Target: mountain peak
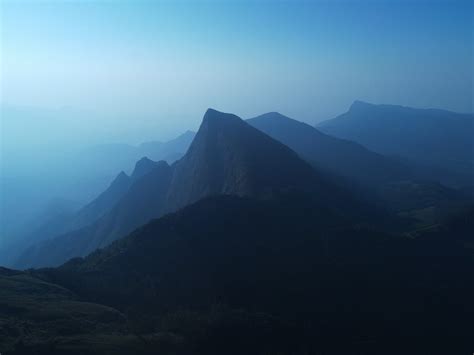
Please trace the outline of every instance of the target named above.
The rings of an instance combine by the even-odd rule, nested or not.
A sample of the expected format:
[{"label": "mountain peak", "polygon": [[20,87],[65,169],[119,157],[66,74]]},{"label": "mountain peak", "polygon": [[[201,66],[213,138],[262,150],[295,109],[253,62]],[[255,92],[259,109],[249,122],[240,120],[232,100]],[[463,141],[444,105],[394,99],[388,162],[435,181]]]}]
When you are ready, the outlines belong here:
[{"label": "mountain peak", "polygon": [[121,179],[128,178],[128,175],[123,171],[121,171],[118,175],[116,179]]},{"label": "mountain peak", "polygon": [[356,110],[361,109],[372,107],[375,105],[359,100],[355,100],[350,107],[349,111],[352,111]]},{"label": "mountain peak", "polygon": [[258,116],[247,120],[247,122],[251,124],[251,126],[253,122],[264,122],[262,121],[276,123],[294,122],[298,122],[278,112],[273,111],[275,112],[269,112]]},{"label": "mountain peak", "polygon": [[209,109],[206,113],[200,128],[186,155],[176,165],[169,195],[169,200],[173,211],[206,196],[228,194],[240,196],[270,196],[275,192],[295,188],[302,189],[311,188],[319,179],[315,177],[314,170],[293,151],[288,147],[253,127],[238,116]]},{"label": "mountain peak", "polygon": [[260,115],[258,117],[270,119],[277,120],[291,120],[290,118],[278,112],[274,111]]},{"label": "mountain peak", "polygon": [[242,121],[239,117],[233,114],[221,112],[211,108],[208,108],[203,118],[202,124],[215,122],[232,121]]},{"label": "mountain peak", "polygon": [[124,184],[128,184],[128,182],[130,178],[124,171],[121,171],[112,182],[111,185],[112,186],[121,186]]},{"label": "mountain peak", "polygon": [[136,179],[144,175],[150,171],[155,167],[158,166],[159,162],[156,162],[152,160],[147,157],[142,158],[136,162],[135,167],[132,174],[132,177]]}]

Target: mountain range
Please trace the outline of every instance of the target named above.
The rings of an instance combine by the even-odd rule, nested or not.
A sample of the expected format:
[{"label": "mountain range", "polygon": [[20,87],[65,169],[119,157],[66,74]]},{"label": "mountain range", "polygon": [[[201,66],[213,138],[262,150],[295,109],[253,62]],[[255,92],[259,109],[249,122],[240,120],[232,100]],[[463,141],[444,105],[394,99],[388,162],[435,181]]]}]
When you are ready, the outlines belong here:
[{"label": "mountain range", "polygon": [[[369,212],[368,204],[378,205],[382,210],[387,209],[397,213],[402,217],[415,220],[421,226],[435,223],[440,218],[469,203],[470,199],[452,189],[435,182],[424,181],[410,165],[371,151],[357,143],[327,135],[308,125],[274,112],[244,121],[236,116],[209,109],[204,116],[201,126],[184,157],[171,165],[164,162],[155,162],[147,158],[139,159],[130,177],[121,172],[107,190],[83,208],[69,220],[63,220],[52,237],[29,248],[17,260],[16,267],[51,266],[59,265],[73,257],[86,255],[98,248],[102,248],[152,219],[177,210],[203,198],[223,194],[267,198],[279,193],[298,190],[311,195],[318,195],[317,202],[347,218],[366,213],[365,220],[373,218],[374,211]],[[398,222],[400,231],[408,222]]]},{"label": "mountain range", "polygon": [[467,194],[420,174],[426,166],[411,159],[383,155],[357,143],[327,135],[315,128],[274,112],[245,121],[234,115],[208,109],[185,155],[171,164],[142,157],[130,174],[121,171],[103,193],[62,222],[63,233],[38,243],[24,252],[17,262],[26,272],[0,268],[0,350],[8,354],[212,354],[245,354],[388,353],[399,353],[408,350],[417,353],[464,353],[472,349],[474,305],[473,240],[474,202]]},{"label": "mountain range", "polygon": [[143,159],[138,162],[130,178],[121,173],[106,191],[79,212],[75,219],[77,228],[30,248],[20,257],[18,265],[23,267],[58,265],[75,256],[84,256],[131,232],[151,219],[176,210],[205,197],[220,195],[229,195],[267,198],[294,190],[317,197],[316,201],[326,209],[330,209],[345,217],[354,216],[368,210],[366,206],[359,202],[347,191],[331,182],[324,175],[317,172],[291,149],[251,126],[236,116],[209,109],[204,116],[201,126],[185,156],[171,166],[163,161],[155,163],[148,159]]},{"label": "mountain range", "polygon": [[320,123],[316,127],[323,132],[339,138],[346,139],[359,143],[373,151],[388,156],[397,157],[410,162],[421,164],[425,170],[430,172],[435,179],[453,186],[460,187],[467,185],[472,186],[474,177],[474,114],[461,114],[443,110],[431,109],[416,109],[402,106],[390,105],[375,105],[356,100],[347,112],[335,118]]}]

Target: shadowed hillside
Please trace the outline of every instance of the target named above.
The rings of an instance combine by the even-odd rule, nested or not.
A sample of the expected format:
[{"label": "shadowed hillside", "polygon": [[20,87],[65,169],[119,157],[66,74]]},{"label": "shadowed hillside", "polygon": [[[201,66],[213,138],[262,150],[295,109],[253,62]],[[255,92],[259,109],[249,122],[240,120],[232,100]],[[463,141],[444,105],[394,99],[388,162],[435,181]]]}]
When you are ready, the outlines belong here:
[{"label": "shadowed hillside", "polygon": [[59,268],[40,271],[41,276],[70,288],[85,298],[110,305],[124,312],[144,332],[174,331],[193,342],[197,353],[208,354],[221,353],[242,354],[252,348],[257,353],[280,351],[284,353],[317,353],[322,350],[331,353],[386,352],[386,344],[390,343],[392,352],[408,348],[414,351],[455,352],[469,348],[472,328],[469,321],[474,314],[472,302],[474,278],[472,258],[472,226],[467,213],[440,228],[418,234],[416,239],[383,234],[370,229],[351,227],[317,207],[306,196],[290,194],[266,201],[228,197],[205,199],[176,213],[152,222],[112,245],[83,259],[75,259]]}]

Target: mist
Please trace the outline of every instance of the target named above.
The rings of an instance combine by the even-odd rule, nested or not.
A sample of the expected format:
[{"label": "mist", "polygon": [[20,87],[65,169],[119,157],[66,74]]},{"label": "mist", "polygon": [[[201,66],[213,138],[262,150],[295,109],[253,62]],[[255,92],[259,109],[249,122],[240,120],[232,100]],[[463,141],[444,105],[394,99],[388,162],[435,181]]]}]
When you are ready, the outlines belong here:
[{"label": "mist", "polygon": [[271,111],[277,111],[311,124],[334,117],[346,111],[354,100],[448,109],[460,112],[472,112],[472,50],[463,44],[472,40],[472,4],[468,1],[451,2],[329,1],[299,2],[297,7],[285,2],[245,1],[226,4],[212,1],[192,2],[58,2],[2,1],[1,8],[1,92],[0,98],[1,134],[2,230],[0,240],[12,239],[13,231],[58,199],[74,206],[86,203],[106,187],[120,170],[131,171],[133,160],[110,164],[107,160],[88,164],[88,159],[80,158],[86,151],[105,144],[136,146],[143,142],[171,140],[188,130],[197,130],[203,113],[209,106],[247,118]]}]

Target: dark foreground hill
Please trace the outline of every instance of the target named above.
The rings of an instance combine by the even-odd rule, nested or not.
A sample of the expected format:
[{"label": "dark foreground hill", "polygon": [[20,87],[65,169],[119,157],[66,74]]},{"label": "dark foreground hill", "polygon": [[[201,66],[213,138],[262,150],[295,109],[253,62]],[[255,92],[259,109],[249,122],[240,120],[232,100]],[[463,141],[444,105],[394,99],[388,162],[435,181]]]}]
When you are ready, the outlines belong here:
[{"label": "dark foreground hill", "polygon": [[[315,208],[312,201],[301,195],[289,194],[269,200],[260,200],[227,196],[205,199],[178,212],[153,221],[125,238],[85,258],[74,259],[59,268],[33,271],[31,277],[67,290],[81,300],[112,307],[125,317],[126,331],[121,320],[111,321],[119,337],[93,342],[80,337],[75,343],[65,343],[62,336],[57,338],[55,322],[36,337],[29,337],[20,321],[18,337],[31,354],[46,343],[59,354],[85,348],[92,353],[104,353],[116,344],[118,353],[125,338],[135,345],[134,353],[193,354],[325,354],[396,353],[441,353],[460,354],[472,349],[474,305],[473,223],[472,209],[444,226],[407,237],[390,235],[336,221],[326,209]],[[0,307],[0,315],[9,322],[18,317],[20,308],[5,307]],[[72,322],[69,336],[76,335],[75,320],[72,316],[68,322]],[[50,302],[45,317],[53,317],[55,312]],[[133,341],[137,337],[141,339],[141,349]],[[16,289],[18,299],[26,289]]]}]

